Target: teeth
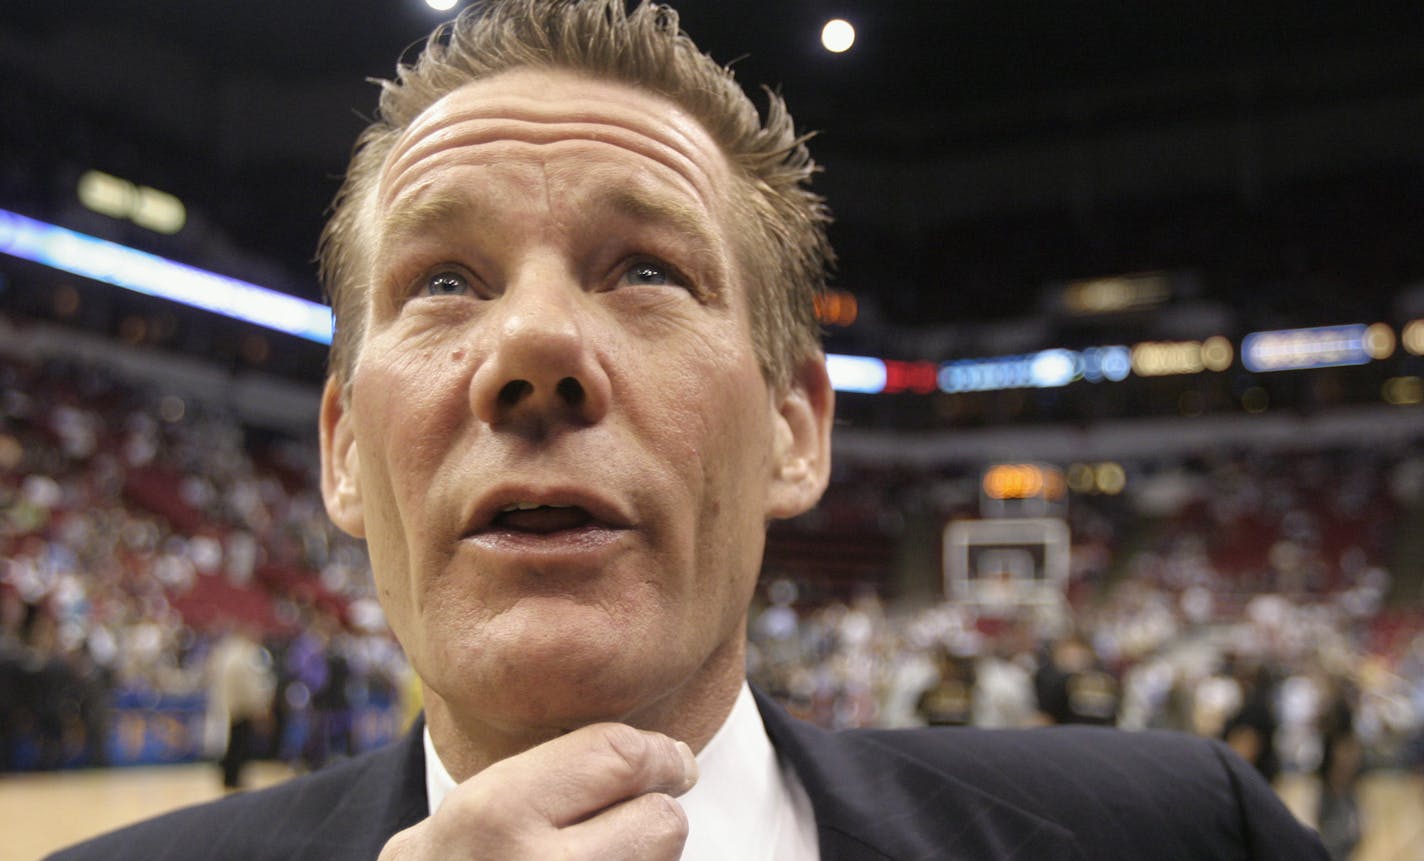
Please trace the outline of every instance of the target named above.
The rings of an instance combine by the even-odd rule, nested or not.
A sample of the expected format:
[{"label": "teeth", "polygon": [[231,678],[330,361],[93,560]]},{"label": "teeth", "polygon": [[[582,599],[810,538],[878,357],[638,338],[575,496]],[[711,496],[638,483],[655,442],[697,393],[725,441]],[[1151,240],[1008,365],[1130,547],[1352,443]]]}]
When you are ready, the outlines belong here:
[{"label": "teeth", "polygon": [[525,511],[540,508],[551,508],[558,509],[571,508],[574,506],[566,505],[547,505],[538,503],[526,502],[516,502],[503,507],[499,513],[503,513],[517,511]]}]

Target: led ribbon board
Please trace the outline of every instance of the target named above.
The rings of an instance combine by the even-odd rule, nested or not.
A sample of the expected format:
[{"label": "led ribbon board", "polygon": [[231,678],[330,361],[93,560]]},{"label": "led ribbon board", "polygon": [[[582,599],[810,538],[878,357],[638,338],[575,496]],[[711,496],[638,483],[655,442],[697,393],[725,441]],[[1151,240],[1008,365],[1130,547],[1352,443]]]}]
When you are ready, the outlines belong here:
[{"label": "led ribbon board", "polygon": [[878,358],[861,356],[834,354],[826,354],[826,367],[832,386],[836,391],[871,394],[879,393],[885,390],[888,379],[886,363]]},{"label": "led ribbon board", "polygon": [[1247,335],[1243,340],[1241,348],[1242,363],[1250,372],[1266,372],[1368,364],[1374,358],[1367,337],[1369,327],[1363,324],[1258,332]]},{"label": "led ribbon board", "polygon": [[862,356],[831,354],[826,356],[828,374],[835,390],[854,393],[911,392],[927,395],[936,388],[945,393],[984,392],[1018,388],[1048,388],[1064,386],[1081,379],[1093,383],[1124,380],[1131,372],[1130,350],[1125,346],[1115,345],[1076,350],[1050,349],[1028,354],[949,361],[936,366],[927,362],[905,362]]},{"label": "led ribbon board", "polygon": [[1093,382],[1123,380],[1130,372],[1130,355],[1126,346],[1104,346],[1080,351],[1056,348],[1029,354],[977,359],[956,360],[942,364],[938,375],[939,389],[945,393],[980,392],[1019,388],[1051,388],[1064,386],[1081,379]]},{"label": "led ribbon board", "polygon": [[324,344],[330,344],[332,337],[331,311],[325,305],[183,264],[155,255],[0,209],[0,252],[149,296],[170,300]]}]

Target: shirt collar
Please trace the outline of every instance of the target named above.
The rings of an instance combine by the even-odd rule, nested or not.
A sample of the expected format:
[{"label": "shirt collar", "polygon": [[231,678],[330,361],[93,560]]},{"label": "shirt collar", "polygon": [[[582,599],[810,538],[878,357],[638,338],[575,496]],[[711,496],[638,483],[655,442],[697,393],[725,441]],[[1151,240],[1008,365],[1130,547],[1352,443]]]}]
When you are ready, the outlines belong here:
[{"label": "shirt collar", "polygon": [[744,683],[726,721],[698,756],[699,782],[679,799],[689,819],[690,831],[681,861],[721,861],[732,858],[754,861],[813,861],[818,858],[816,826],[809,799],[791,767],[780,762],[768,737],[750,688]]},{"label": "shirt collar", "polygon": [[[679,799],[688,817],[691,830],[681,861],[721,861],[725,858],[812,861],[818,858],[816,829],[810,801],[793,770],[777,759],[748,686],[744,683],[727,719],[698,756],[699,783]],[[432,815],[456,784],[436,753],[428,726],[423,731],[428,806]]]},{"label": "shirt collar", "polygon": [[435,749],[428,723],[425,722],[422,733],[422,738],[425,757],[425,781],[429,815],[433,815],[448,794],[455,789],[456,783],[446,768]]}]

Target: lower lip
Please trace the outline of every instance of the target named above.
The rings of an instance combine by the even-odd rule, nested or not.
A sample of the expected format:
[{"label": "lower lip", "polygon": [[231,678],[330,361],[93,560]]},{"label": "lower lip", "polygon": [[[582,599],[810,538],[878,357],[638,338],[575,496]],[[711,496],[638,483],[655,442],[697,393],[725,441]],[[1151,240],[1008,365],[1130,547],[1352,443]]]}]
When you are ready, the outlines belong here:
[{"label": "lower lip", "polygon": [[591,525],[547,533],[539,533],[493,528],[482,530],[464,538],[463,543],[486,554],[509,557],[514,561],[535,561],[548,564],[565,560],[572,563],[588,563],[613,550],[617,544],[629,534],[629,530],[604,526]]}]

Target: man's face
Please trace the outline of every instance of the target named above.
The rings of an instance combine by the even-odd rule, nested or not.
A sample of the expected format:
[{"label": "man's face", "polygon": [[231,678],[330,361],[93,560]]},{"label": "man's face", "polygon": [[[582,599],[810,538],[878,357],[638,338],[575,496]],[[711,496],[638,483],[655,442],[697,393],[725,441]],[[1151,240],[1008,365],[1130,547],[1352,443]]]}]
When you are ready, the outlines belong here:
[{"label": "man's face", "polygon": [[824,485],[824,464],[807,467],[806,452],[823,450],[829,391],[772,393],[760,372],[751,343],[745,278],[734,262],[728,194],[735,184],[720,150],[700,126],[670,103],[634,88],[553,71],[521,70],[465,86],[419,116],[386,160],[371,213],[377,239],[366,332],[345,404],[329,384],[323,412],[324,491],[337,524],[367,538],[377,585],[391,625],[429,690],[459,716],[497,726],[556,728],[634,713],[709,673],[741,672],[744,617],[762,555],[765,521],[809,508]]}]

